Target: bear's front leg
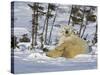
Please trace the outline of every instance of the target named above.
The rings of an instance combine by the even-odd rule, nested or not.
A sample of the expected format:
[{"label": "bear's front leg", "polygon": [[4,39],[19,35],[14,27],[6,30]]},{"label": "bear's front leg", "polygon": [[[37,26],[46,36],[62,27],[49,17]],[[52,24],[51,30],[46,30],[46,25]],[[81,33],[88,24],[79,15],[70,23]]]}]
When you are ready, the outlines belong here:
[{"label": "bear's front leg", "polygon": [[56,47],[55,49],[48,52],[45,54],[49,57],[53,57],[54,58],[61,57],[64,51],[64,44],[60,44],[62,45]]}]

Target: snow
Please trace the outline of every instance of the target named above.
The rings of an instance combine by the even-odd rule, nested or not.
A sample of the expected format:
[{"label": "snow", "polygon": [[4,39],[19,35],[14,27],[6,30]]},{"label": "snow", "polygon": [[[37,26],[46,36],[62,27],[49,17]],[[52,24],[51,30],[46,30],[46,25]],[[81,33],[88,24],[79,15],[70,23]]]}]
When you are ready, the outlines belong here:
[{"label": "snow", "polygon": [[16,45],[20,46],[28,47],[32,44],[30,42],[21,42]]},{"label": "snow", "polygon": [[[92,50],[91,53],[87,54],[82,54],[78,55],[74,58],[73,59],[63,58],[65,57],[53,58],[47,57],[45,53],[40,49],[39,49],[36,47],[35,49],[29,50],[28,48],[30,45],[30,43],[19,43],[18,46],[20,46],[18,50],[18,48],[14,49],[14,56],[11,57],[14,57],[14,68],[15,74],[33,73],[43,72],[47,72],[62,71],[67,71],[78,70],[82,70],[95,69],[97,68],[97,45],[92,46]],[[52,49],[56,46],[54,45],[45,45],[45,47],[49,49]],[[96,53],[94,53],[95,51]]]},{"label": "snow", "polygon": [[15,50],[14,53],[14,68],[15,74],[30,73],[44,72],[48,72],[61,71],[77,70],[81,70],[92,69],[96,69],[97,67],[97,55],[93,56],[90,54],[82,54],[78,55],[74,58],[73,59],[63,58],[65,57],[53,58],[47,57],[45,53],[38,49],[38,50],[31,51],[26,49],[27,50],[22,51],[20,50]]},{"label": "snow", "polygon": [[[97,45],[92,46],[91,49],[92,49],[91,53],[87,54],[82,54],[78,55],[74,58],[73,59],[63,58],[65,57],[53,58],[47,57],[45,52],[38,48],[42,45],[41,44],[38,38],[37,43],[39,45],[35,46],[35,49],[30,50],[29,47],[30,49],[31,42],[26,43],[24,42],[19,42],[18,44],[19,48],[14,49],[14,57],[12,54],[12,58],[14,58],[14,62],[11,63],[14,63],[14,70],[16,74],[26,73],[30,73],[45,72],[63,71],[80,70],[92,69],[96,69],[97,67],[97,53],[98,55],[97,49]],[[32,25],[30,21],[32,20],[32,13],[31,9],[26,5],[29,3],[25,2],[16,2],[14,8],[14,17],[18,19],[14,21],[14,35],[15,35],[20,38],[23,34],[28,34],[28,35],[31,39],[31,33],[28,31],[31,31],[31,27]],[[68,20],[69,16],[69,13],[71,6],[68,6],[60,5],[58,15],[56,20],[55,25],[67,25]],[[52,37],[53,37],[51,45],[45,45],[43,46],[47,48],[50,49],[56,48],[54,47],[56,46],[52,44],[57,42],[54,40],[59,39],[59,30],[60,28],[56,26],[54,26],[53,31]],[[94,35],[93,35],[95,31],[95,23],[90,23],[88,24],[85,33],[84,37],[85,36],[88,34],[87,40],[91,41],[93,39]],[[40,21],[40,25],[43,26],[44,24],[44,18],[42,17]],[[51,26],[51,22],[50,21],[50,25],[48,29],[48,38],[49,36]],[[75,25],[74,28],[75,29],[78,31],[80,26],[79,25]],[[42,27],[38,32],[40,32],[41,34],[42,29],[41,31]],[[29,4],[31,4],[30,1]],[[61,12],[59,11],[62,10]],[[45,3],[44,5],[46,5]],[[65,9],[62,9],[63,8]],[[26,12],[23,12],[24,11]],[[67,13],[64,13],[65,12]],[[62,15],[59,15],[60,14]]]},{"label": "snow", "polygon": [[16,36],[18,38],[22,37],[22,35],[27,34],[30,39],[31,35],[31,34],[26,28],[22,27],[15,27],[13,28],[12,29],[12,33],[14,30],[14,36]]}]

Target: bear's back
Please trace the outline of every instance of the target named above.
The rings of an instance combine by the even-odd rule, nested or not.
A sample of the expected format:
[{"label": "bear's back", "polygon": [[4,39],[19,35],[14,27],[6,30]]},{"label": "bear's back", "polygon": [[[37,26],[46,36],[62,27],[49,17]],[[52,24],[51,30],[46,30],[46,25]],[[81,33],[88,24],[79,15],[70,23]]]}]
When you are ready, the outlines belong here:
[{"label": "bear's back", "polygon": [[67,40],[64,42],[65,47],[64,45],[65,49],[64,56],[67,57],[73,57],[78,54],[85,53],[86,53],[87,47],[88,47],[86,41],[75,35],[73,35],[71,36],[65,39]]}]

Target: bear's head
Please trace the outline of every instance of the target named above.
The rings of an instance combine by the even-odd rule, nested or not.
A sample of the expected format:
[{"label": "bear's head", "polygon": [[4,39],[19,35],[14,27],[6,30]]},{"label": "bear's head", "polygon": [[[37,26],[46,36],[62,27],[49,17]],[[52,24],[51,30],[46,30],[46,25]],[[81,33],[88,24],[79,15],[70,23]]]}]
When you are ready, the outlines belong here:
[{"label": "bear's head", "polygon": [[75,33],[75,32],[72,26],[65,25],[67,26],[61,26],[61,28],[60,32],[61,36],[66,36],[67,37],[71,35],[74,35]]}]

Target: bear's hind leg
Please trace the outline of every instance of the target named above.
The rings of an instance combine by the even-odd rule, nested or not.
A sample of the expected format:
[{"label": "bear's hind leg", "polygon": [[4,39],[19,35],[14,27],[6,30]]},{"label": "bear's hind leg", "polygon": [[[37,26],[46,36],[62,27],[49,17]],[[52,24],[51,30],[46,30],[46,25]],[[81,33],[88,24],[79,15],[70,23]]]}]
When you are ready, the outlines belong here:
[{"label": "bear's hind leg", "polygon": [[77,54],[75,52],[71,51],[69,51],[65,50],[63,54],[63,57],[68,58],[74,58]]}]

